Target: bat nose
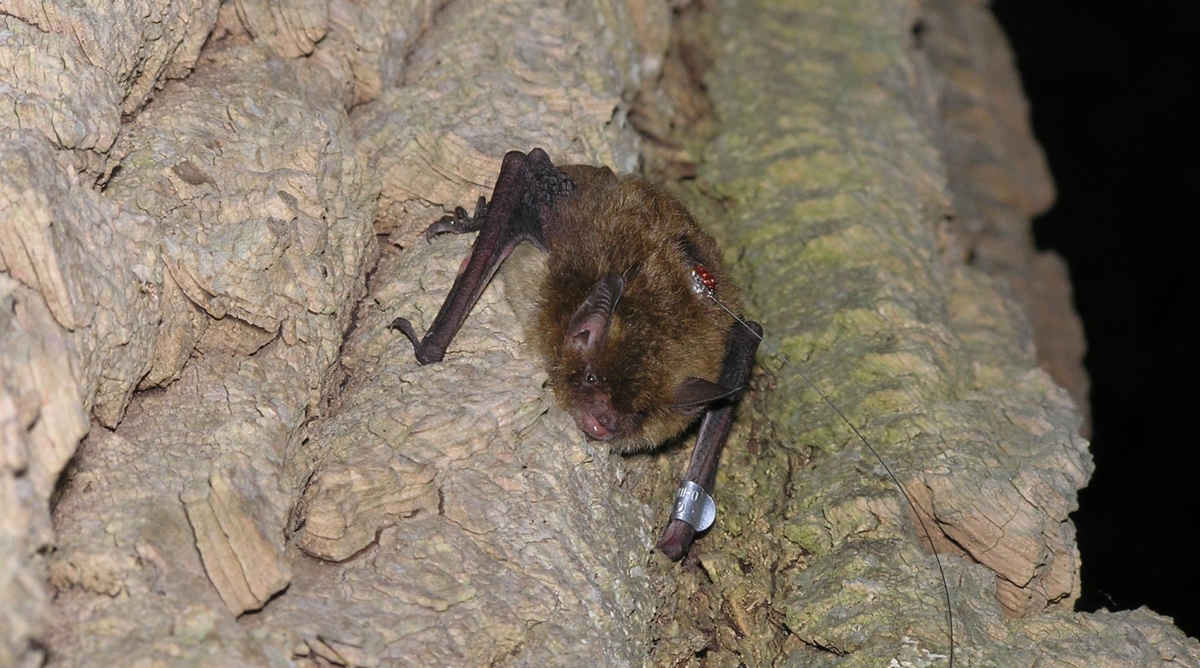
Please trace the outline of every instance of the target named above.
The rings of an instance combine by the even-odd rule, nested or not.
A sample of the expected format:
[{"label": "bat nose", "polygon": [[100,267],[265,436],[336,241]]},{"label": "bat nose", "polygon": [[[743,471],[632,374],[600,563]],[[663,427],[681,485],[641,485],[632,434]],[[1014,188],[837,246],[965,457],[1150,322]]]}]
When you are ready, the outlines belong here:
[{"label": "bat nose", "polygon": [[608,440],[612,435],[612,429],[604,424],[591,413],[586,411],[581,415],[580,424],[583,431],[594,438],[601,440]]}]

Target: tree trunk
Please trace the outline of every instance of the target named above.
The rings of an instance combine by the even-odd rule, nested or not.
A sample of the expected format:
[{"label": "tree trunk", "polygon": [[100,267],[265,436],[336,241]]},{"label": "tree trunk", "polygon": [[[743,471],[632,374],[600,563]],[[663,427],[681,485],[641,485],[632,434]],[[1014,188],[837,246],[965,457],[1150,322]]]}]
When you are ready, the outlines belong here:
[{"label": "tree trunk", "polygon": [[[952,612],[957,665],[1200,665],[1200,646],[1153,612],[1074,614],[1079,561],[1069,514],[1092,469],[1077,407],[1037,361],[1078,387],[1082,338],[1072,314],[1047,319],[1070,294],[1060,265],[1032,251],[1027,221],[1052,195],[1004,44],[987,10],[968,0],[817,2],[522,1],[144,0],[128,3],[5,0],[0,16],[0,82],[12,100],[0,108],[0,644],[0,665],[945,665],[951,648],[940,559]],[[490,191],[505,151],[539,146],[559,164],[586,162],[632,172],[641,162],[677,192],[720,239],[768,340],[717,479],[718,522],[678,565],[652,551],[690,447],[678,442],[650,455],[618,456],[585,439],[555,403],[517,317],[527,296],[503,278],[486,291],[442,363],[421,367],[388,322],[405,314],[423,331],[441,303],[470,240],[422,238],[426,224]],[[796,371],[812,379],[879,453],[885,467]]]}]

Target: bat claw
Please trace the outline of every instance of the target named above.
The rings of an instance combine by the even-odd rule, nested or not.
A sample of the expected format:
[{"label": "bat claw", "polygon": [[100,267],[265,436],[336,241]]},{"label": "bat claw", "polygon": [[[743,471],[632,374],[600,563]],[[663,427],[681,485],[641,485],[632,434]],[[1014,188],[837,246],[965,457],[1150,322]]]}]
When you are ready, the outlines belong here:
[{"label": "bat claw", "polygon": [[437,235],[449,232],[453,234],[456,230],[454,223],[454,218],[447,216],[440,219],[428,227],[425,231],[425,237],[428,243],[432,243],[433,240]]},{"label": "bat claw", "polygon": [[400,317],[396,317],[388,328],[401,332],[412,344],[416,351],[420,351],[420,340],[415,331],[411,323],[406,318]]},{"label": "bat claw", "polygon": [[415,348],[419,347],[419,338],[416,334],[414,329],[409,320],[402,317],[397,317],[392,322],[388,328],[399,331],[407,337]]},{"label": "bat claw", "polygon": [[411,323],[406,319],[402,317],[396,317],[390,325],[389,328],[400,332],[412,343],[415,356],[419,364],[424,365],[441,361],[442,354],[423,345]]}]

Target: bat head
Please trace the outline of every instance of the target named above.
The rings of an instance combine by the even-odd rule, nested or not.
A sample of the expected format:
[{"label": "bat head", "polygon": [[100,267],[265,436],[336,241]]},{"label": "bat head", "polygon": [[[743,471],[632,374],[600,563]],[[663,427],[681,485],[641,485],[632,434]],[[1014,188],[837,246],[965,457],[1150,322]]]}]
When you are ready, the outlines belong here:
[{"label": "bat head", "polygon": [[577,186],[574,192],[560,204],[544,227],[549,253],[529,268],[530,292],[535,294],[528,338],[541,352],[557,401],[587,436],[607,442],[612,450],[627,453],[653,448],[684,431],[713,400],[729,392],[712,381],[719,380],[732,319],[712,298],[701,296],[694,290],[693,268],[702,265],[714,286],[719,286],[723,302],[736,312],[740,307],[733,284],[724,273],[720,249],[673,196],[636,177],[615,175],[611,170],[569,165],[562,168]]},{"label": "bat head", "polygon": [[581,430],[590,437],[600,440],[611,440],[636,430],[640,422],[637,415],[614,405],[611,380],[601,363],[614,313],[625,287],[624,278],[615,274],[609,274],[594,285],[592,291],[576,311],[568,324],[562,352],[571,365],[566,371],[567,407]]},{"label": "bat head", "polygon": [[618,451],[633,451],[652,447],[680,431],[713,401],[730,393],[727,388],[695,376],[678,376],[677,369],[688,370],[688,365],[672,358],[671,350],[663,350],[661,334],[645,341],[639,330],[638,305],[627,302],[624,309],[618,309],[625,289],[625,281],[619,274],[608,274],[593,285],[591,291],[574,312],[562,332],[550,369],[559,401],[584,433],[594,439],[610,442]]}]

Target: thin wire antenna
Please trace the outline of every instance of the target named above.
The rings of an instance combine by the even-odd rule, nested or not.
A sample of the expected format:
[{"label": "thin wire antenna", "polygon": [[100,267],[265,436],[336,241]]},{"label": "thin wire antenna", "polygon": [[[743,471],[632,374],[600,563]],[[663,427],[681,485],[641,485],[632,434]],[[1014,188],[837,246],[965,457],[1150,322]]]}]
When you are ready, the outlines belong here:
[{"label": "thin wire antenna", "polygon": [[758,334],[740,317],[719,300],[709,291],[705,293],[719,306],[739,323],[754,335],[769,352],[781,360],[806,382],[854,433],[881,465],[900,491],[915,515],[934,556],[942,583],[946,607],[949,642],[949,667],[953,668],[955,651],[953,614],[948,582],[940,557],[932,538],[919,510],[904,486],[885,461],[860,431],[829,398],[824,392],[773,345]]}]

